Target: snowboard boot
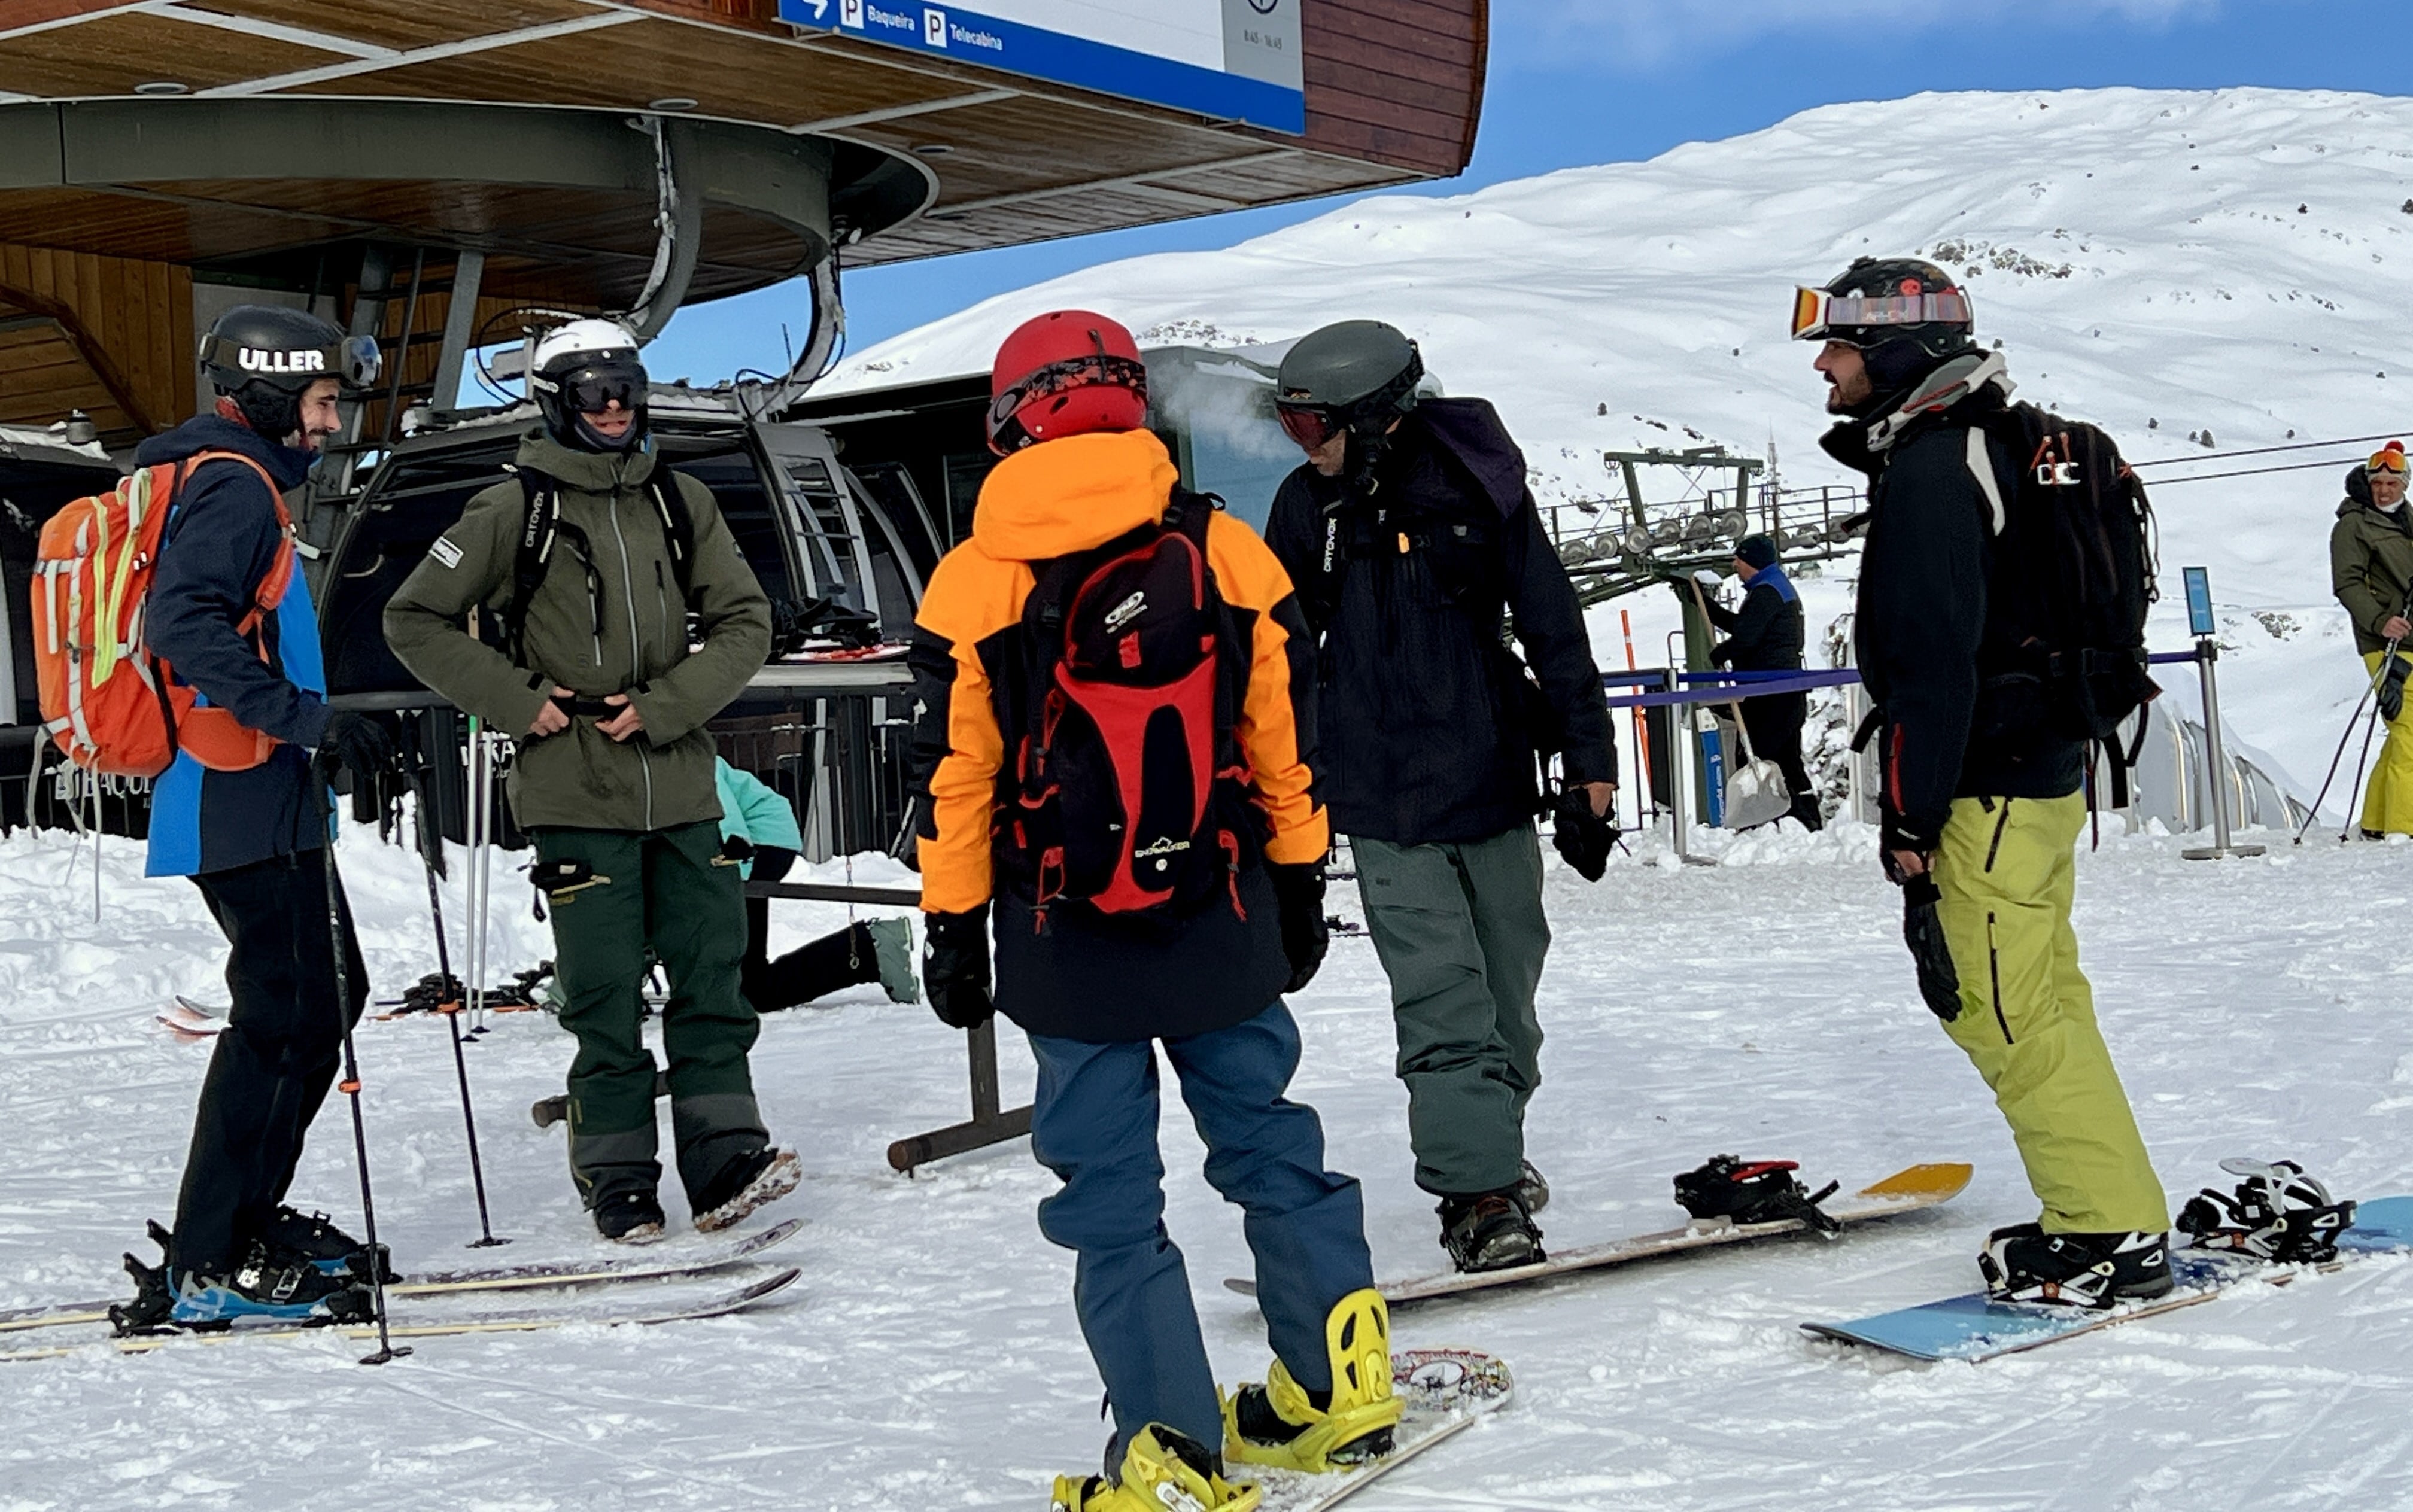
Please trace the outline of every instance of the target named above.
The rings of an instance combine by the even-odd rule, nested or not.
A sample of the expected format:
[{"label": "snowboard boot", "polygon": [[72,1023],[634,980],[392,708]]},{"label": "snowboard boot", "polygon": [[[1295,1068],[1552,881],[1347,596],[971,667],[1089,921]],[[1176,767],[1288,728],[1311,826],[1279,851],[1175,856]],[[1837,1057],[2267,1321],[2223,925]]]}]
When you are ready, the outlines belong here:
[{"label": "snowboard boot", "polygon": [[1730,1155],[1716,1155],[1701,1166],[1674,1178],[1675,1198],[1695,1220],[1725,1219],[1739,1226],[1794,1219],[1821,1233],[1836,1233],[1842,1226],[1816,1206],[1836,1192],[1840,1183],[1831,1182],[1813,1194],[1795,1176],[1799,1164],[1789,1161],[1745,1162]]},{"label": "snowboard boot", "polygon": [[759,1208],[793,1192],[801,1181],[801,1163],[793,1151],[766,1145],[730,1161],[693,1204],[696,1228],[701,1232],[716,1232],[739,1223]]},{"label": "snowboard boot", "polygon": [[873,920],[864,926],[872,942],[880,983],[890,1001],[901,1004],[916,1004],[922,1000],[913,967],[913,948],[910,924],[905,919]]},{"label": "snowboard boot", "polygon": [[[128,1269],[136,1274],[140,1290],[136,1303],[111,1309],[111,1319],[120,1334],[152,1331],[163,1327],[209,1331],[253,1320],[311,1325],[365,1321],[375,1315],[369,1285],[348,1272],[330,1273],[305,1261],[274,1259],[262,1244],[255,1242],[244,1260],[222,1276],[166,1268],[148,1276],[129,1259]],[[157,1303],[163,1291],[168,1304],[164,1315],[157,1313]]]},{"label": "snowboard boot", "polygon": [[2220,1163],[2226,1171],[2249,1178],[2230,1196],[2207,1188],[2187,1203],[2177,1218],[2177,1228],[2194,1238],[2196,1248],[2242,1253],[2275,1263],[2325,1263],[2336,1257],[2338,1237],[2353,1224],[2358,1205],[2351,1201],[2334,1201],[2325,1185],[2290,1160],[2267,1164],[2232,1158]]},{"label": "snowboard boot", "polygon": [[1343,1297],[1327,1317],[1326,1339],[1333,1386],[1327,1392],[1310,1392],[1298,1386],[1279,1358],[1270,1366],[1266,1384],[1243,1386],[1223,1401],[1225,1456],[1228,1460],[1315,1474],[1379,1459],[1390,1453],[1404,1403],[1394,1394],[1386,1307],[1378,1292],[1367,1287]]},{"label": "snowboard boot", "polygon": [[1529,1160],[1520,1164],[1520,1176],[1516,1189],[1517,1197],[1529,1215],[1536,1214],[1547,1207],[1550,1198],[1550,1190],[1546,1178]]},{"label": "snowboard boot", "polygon": [[652,1191],[633,1188],[608,1194],[597,1202],[593,1214],[599,1233],[607,1239],[627,1244],[644,1244],[659,1239],[664,1234],[666,1218],[658,1199]]},{"label": "snowboard boot", "polygon": [[1144,1428],[1126,1449],[1118,1479],[1102,1476],[1058,1476],[1051,1500],[1050,1512],[1256,1512],[1261,1492],[1252,1485],[1233,1485],[1222,1477],[1222,1467],[1214,1451],[1162,1423]]},{"label": "snowboard boot", "polygon": [[281,1264],[304,1263],[333,1276],[348,1275],[365,1283],[374,1278],[389,1285],[400,1281],[392,1266],[387,1247],[380,1243],[373,1255],[368,1246],[336,1227],[323,1211],[305,1215],[289,1206],[280,1206],[256,1236],[274,1262]]},{"label": "snowboard boot", "polygon": [[2096,1310],[2110,1309],[2122,1301],[2153,1298],[2168,1294],[2173,1288],[2165,1233],[2047,1234],[2035,1223],[1994,1230],[1978,1260],[1990,1301],[2036,1303]]},{"label": "snowboard boot", "polygon": [[1441,1242],[1459,1271],[1470,1273],[1504,1269],[1540,1263],[1547,1257],[1541,1244],[1542,1234],[1512,1188],[1498,1192],[1462,1196],[1443,1196],[1437,1209],[1442,1224]]}]

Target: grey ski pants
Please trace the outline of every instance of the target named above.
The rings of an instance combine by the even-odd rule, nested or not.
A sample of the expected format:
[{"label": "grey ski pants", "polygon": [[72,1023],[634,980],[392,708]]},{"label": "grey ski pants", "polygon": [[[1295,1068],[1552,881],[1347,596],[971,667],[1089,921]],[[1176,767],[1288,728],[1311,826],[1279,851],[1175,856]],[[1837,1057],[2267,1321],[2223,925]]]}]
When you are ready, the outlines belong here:
[{"label": "grey ski pants", "polygon": [[1540,1080],[1541,1031],[1533,1002],[1550,938],[1541,900],[1541,859],[1535,829],[1525,824],[1483,840],[1403,846],[1352,837],[1358,883],[1373,941],[1390,983],[1398,1039],[1397,1072],[1409,1090],[1410,1131],[1417,1185],[1438,1195],[1471,1194],[1512,1186],[1521,1174],[1524,1111]]}]

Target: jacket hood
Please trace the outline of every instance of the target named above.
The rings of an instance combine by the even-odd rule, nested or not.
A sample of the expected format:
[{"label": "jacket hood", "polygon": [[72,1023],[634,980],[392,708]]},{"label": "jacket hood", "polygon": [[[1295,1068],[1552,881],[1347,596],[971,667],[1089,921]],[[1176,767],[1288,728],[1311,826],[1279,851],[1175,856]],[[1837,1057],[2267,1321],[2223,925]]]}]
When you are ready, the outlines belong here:
[{"label": "jacket hood", "polygon": [[1162,441],[1152,432],[1137,430],[1077,435],[1033,445],[1007,456],[991,470],[980,492],[973,521],[973,541],[989,557],[1011,561],[1037,561],[1091,549],[1162,516],[1178,474]]},{"label": "jacket hood", "polygon": [[652,474],[658,459],[650,442],[637,450],[623,453],[592,452],[570,448],[556,440],[540,425],[523,435],[515,460],[518,466],[543,474],[570,488],[592,493],[609,493],[616,486],[643,483]]},{"label": "jacket hood", "polygon": [[1420,402],[1406,422],[1422,425],[1435,443],[1453,457],[1467,470],[1503,518],[1513,515],[1523,501],[1527,486],[1526,460],[1489,401],[1478,398],[1435,398]]},{"label": "jacket hood", "polygon": [[237,452],[259,463],[284,491],[300,486],[318,459],[318,452],[286,446],[262,437],[247,426],[213,413],[191,418],[170,431],[146,438],[137,447],[135,466],[143,467],[180,461],[207,450]]}]

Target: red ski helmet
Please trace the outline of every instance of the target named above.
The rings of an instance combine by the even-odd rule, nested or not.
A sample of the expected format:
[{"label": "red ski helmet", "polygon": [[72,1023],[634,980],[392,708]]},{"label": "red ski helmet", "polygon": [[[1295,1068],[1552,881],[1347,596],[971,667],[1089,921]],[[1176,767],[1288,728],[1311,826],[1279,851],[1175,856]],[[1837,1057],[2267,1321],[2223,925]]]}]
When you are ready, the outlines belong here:
[{"label": "red ski helmet", "polygon": [[990,449],[1004,456],[1036,442],[1092,432],[1135,430],[1144,425],[1147,408],[1147,372],[1134,340],[1123,325],[1088,310],[1062,310],[1039,316],[1016,328],[1000,346],[992,371],[992,400],[986,422]]}]

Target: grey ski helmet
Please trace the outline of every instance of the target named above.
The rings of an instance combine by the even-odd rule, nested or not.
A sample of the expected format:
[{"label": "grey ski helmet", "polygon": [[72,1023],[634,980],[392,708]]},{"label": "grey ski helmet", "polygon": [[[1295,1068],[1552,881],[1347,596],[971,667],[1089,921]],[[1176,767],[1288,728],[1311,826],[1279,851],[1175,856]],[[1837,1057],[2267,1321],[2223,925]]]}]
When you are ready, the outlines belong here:
[{"label": "grey ski helmet", "polygon": [[1281,361],[1277,382],[1277,411],[1285,431],[1304,448],[1312,451],[1336,432],[1346,429],[1369,441],[1388,430],[1390,423],[1414,408],[1425,369],[1416,344],[1395,327],[1377,320],[1356,319],[1327,325],[1300,339]]},{"label": "grey ski helmet", "polygon": [[252,430],[267,438],[280,441],[301,430],[301,398],[314,383],[331,377],[351,390],[374,385],[381,369],[381,355],[374,337],[348,337],[337,326],[307,311],[284,306],[248,304],[230,307],[219,316],[200,341],[197,359],[215,393],[230,397]]},{"label": "grey ski helmet", "polygon": [[1860,349],[1876,393],[1887,394],[1910,386],[1945,361],[1974,348],[1974,315],[1967,296],[1945,269],[1922,259],[1861,258],[1822,289],[1797,290],[1793,332],[1796,340],[1839,341]]},{"label": "grey ski helmet", "polygon": [[[629,452],[643,446],[647,428],[646,403],[648,378],[634,334],[614,320],[588,318],[574,319],[545,334],[536,345],[529,383],[552,437],[573,450],[608,453]],[[620,437],[606,437],[585,421],[585,413],[600,413],[614,401],[634,415],[634,422]]]}]

